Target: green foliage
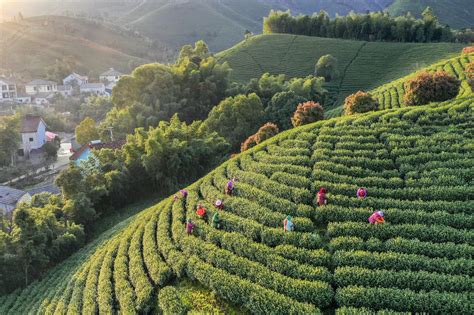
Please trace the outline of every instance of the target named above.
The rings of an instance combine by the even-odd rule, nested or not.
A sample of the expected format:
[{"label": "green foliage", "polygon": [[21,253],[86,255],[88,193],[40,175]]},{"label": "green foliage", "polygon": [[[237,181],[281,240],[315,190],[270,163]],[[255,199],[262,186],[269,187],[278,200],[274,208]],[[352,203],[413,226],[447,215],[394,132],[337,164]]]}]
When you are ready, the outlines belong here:
[{"label": "green foliage", "polygon": [[277,93],[273,96],[266,109],[267,115],[268,120],[278,125],[282,130],[286,130],[292,128],[291,121],[291,116],[295,111],[298,105],[306,101],[307,99],[297,95],[292,91],[287,92],[281,92]]},{"label": "green foliage", "polygon": [[230,70],[229,66],[225,63],[221,64],[210,54],[206,44],[200,40],[194,47],[188,45],[183,47],[175,64],[165,65],[156,63],[144,65],[135,69],[130,76],[126,76],[119,81],[113,91],[112,100],[115,106],[101,125],[105,127],[113,126],[119,138],[124,138],[127,133],[131,133],[137,127],[156,127],[159,121],[168,120],[175,114],[179,112],[182,119],[189,123],[198,119],[204,119],[213,107],[225,98]]},{"label": "green foliage", "polygon": [[6,116],[0,118],[0,146],[3,150],[0,150],[0,166],[7,166],[11,164],[12,160],[12,155],[17,151],[20,140],[20,135],[19,116]]},{"label": "green foliage", "polygon": [[86,117],[75,129],[76,141],[80,144],[85,145],[89,143],[94,140],[98,140],[99,138],[99,131],[97,127],[96,128],[96,123],[92,118],[88,117]]},{"label": "green foliage", "polygon": [[330,81],[337,77],[339,75],[338,70],[338,64],[337,59],[333,56],[329,54],[328,54],[319,58],[316,64],[315,69],[315,75],[324,77],[326,81]]},{"label": "green foliage", "polygon": [[164,314],[168,315],[175,314],[181,315],[187,313],[187,309],[180,297],[178,291],[174,287],[168,286],[160,290],[158,297],[159,305]]},{"label": "green foliage", "polygon": [[324,119],[324,111],[322,106],[318,103],[310,101],[309,102],[305,102],[298,105],[291,119],[293,126],[296,127],[315,122]]},{"label": "green foliage", "polygon": [[61,59],[56,59],[55,63],[46,69],[47,79],[53,81],[57,83],[61,83],[63,79],[73,72],[76,67],[76,61],[74,56],[68,56]]},{"label": "green foliage", "polygon": [[47,155],[48,159],[52,159],[54,160],[57,158],[58,146],[55,142],[51,141],[49,142],[48,142],[43,145],[43,149],[44,149]]},{"label": "green foliage", "polygon": [[224,100],[211,110],[208,117],[205,121],[203,127],[216,132],[221,136],[225,138],[227,142],[231,145],[233,149],[237,148],[242,142],[246,138],[255,132],[262,123],[264,115],[263,106],[259,97],[254,93],[247,96],[245,95],[239,95],[235,97],[231,97]]},{"label": "green foliage", "polygon": [[461,82],[456,77],[452,76],[447,73],[442,71],[439,71],[434,73],[422,72],[415,77],[409,80],[405,84],[405,89],[404,102],[408,105],[423,105],[432,102],[439,102],[448,100],[456,97],[459,93]]},{"label": "green foliage", "polygon": [[331,20],[326,12],[322,11],[318,14],[311,16],[291,16],[289,11],[284,12],[272,10],[264,20],[263,32],[267,34],[276,33],[283,33],[312,36],[377,41],[415,42],[448,41],[453,41],[455,38],[455,33],[447,26],[440,25],[432,12],[428,13],[422,20],[414,18],[410,15],[395,18],[384,12],[375,12],[364,14],[357,14],[352,12],[345,16],[337,16]]},{"label": "green foliage", "polygon": [[359,91],[351,95],[346,98],[344,104],[344,109],[345,115],[352,115],[358,113],[364,113],[370,111],[376,110],[378,106],[377,101],[368,93],[361,91]]},{"label": "green foliage", "polygon": [[260,143],[274,136],[279,133],[279,131],[278,127],[274,124],[270,123],[266,123],[266,124],[259,128],[259,130],[253,135],[246,139],[246,140],[241,146],[241,153]]},{"label": "green foliage", "polygon": [[110,98],[105,96],[101,96],[97,95],[98,96],[91,96],[87,98],[84,103],[80,104],[79,115],[80,119],[84,120],[87,116],[97,121],[99,121],[104,118],[108,111],[112,109],[113,105]]}]

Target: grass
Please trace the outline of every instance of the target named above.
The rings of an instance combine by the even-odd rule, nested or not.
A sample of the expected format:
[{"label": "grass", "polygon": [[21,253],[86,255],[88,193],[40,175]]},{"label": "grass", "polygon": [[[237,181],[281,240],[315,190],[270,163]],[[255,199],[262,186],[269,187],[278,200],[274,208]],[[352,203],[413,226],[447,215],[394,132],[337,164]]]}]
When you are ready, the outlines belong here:
[{"label": "grass", "polygon": [[421,17],[421,14],[427,6],[430,6],[438,17],[441,23],[446,24],[455,28],[461,28],[472,27],[474,24],[474,17],[472,13],[474,10],[474,2],[470,0],[451,0],[447,1],[433,0],[419,0],[415,1],[409,0],[395,0],[386,10],[393,16],[402,15],[408,12],[412,13],[415,17]]},{"label": "grass", "polygon": [[[453,101],[417,107],[389,109],[360,115],[330,119],[284,132],[225,163],[188,188],[188,198],[174,203],[170,197],[116,225],[26,289],[1,298],[0,313],[49,312],[131,312],[150,311],[156,303],[156,294],[163,285],[175,284],[193,313],[241,312],[223,301],[234,302],[248,311],[277,311],[287,307],[289,312],[328,311],[361,305],[374,309],[389,308],[398,311],[436,313],[463,313],[468,307],[471,270],[473,238],[472,227],[472,178],[473,158],[468,146],[472,143],[474,98],[470,96]],[[198,203],[204,204],[211,218],[215,210],[212,206],[216,199],[223,199],[225,208],[220,214],[222,228],[218,229],[196,217],[195,208]],[[385,211],[388,223],[382,226],[370,226],[366,218],[378,207]],[[314,196],[321,185],[329,189],[329,204],[321,208],[314,206]],[[221,189],[233,175],[239,179],[233,197],[224,196]],[[295,218],[296,232],[283,233],[281,223],[288,213]],[[368,272],[367,268],[380,269],[377,289],[361,275]],[[191,217],[197,226],[192,236],[185,235],[183,221]],[[354,193],[360,185],[368,188],[368,199],[357,200]],[[366,300],[374,291],[383,293],[386,304]],[[452,286],[447,285],[443,279],[449,280]]]},{"label": "grass", "polygon": [[314,65],[319,58],[326,54],[331,54],[337,58],[340,76],[325,85],[335,100],[334,104],[327,106],[328,109],[340,106],[346,96],[358,90],[370,90],[404,76],[441,60],[458,55],[464,46],[463,44],[445,43],[432,43],[426,44],[404,43],[368,42],[291,35],[285,34],[273,34],[256,36],[218,54],[220,61],[229,63],[233,70],[232,79],[239,82],[245,82],[266,72],[273,74],[285,74],[287,78],[307,76],[314,73]]}]

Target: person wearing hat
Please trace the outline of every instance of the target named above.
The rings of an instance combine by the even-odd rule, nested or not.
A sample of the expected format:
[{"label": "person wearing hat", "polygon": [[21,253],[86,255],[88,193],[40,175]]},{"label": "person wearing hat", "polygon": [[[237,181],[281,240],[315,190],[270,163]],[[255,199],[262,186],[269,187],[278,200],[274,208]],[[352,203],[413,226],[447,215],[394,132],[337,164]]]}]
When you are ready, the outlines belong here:
[{"label": "person wearing hat", "polygon": [[285,232],[290,231],[294,231],[294,224],[292,220],[292,216],[290,215],[288,215],[283,222]]},{"label": "person wearing hat", "polygon": [[367,195],[367,190],[363,187],[362,187],[358,189],[356,194],[358,199],[364,199]]},{"label": "person wearing hat", "polygon": [[317,202],[318,206],[322,206],[327,204],[327,199],[326,195],[327,193],[327,189],[323,187],[322,187],[317,194]]},{"label": "person wearing hat", "polygon": [[206,215],[206,209],[200,204],[199,203],[197,207],[196,214],[202,219],[204,219]]},{"label": "person wearing hat", "polygon": [[215,207],[219,210],[223,210],[224,206],[222,200],[218,199],[215,203]]},{"label": "person wearing hat", "polygon": [[186,199],[188,195],[188,191],[186,189],[182,189],[181,191],[180,189],[180,192],[183,198]]},{"label": "person wearing hat", "polygon": [[375,211],[368,219],[369,223],[372,224],[380,224],[384,223],[384,212],[382,211]]},{"label": "person wearing hat", "polygon": [[234,188],[234,183],[236,180],[237,179],[233,178],[231,180],[230,179],[226,185],[225,192],[226,196],[227,195],[231,196]]},{"label": "person wearing hat", "polygon": [[189,218],[185,224],[185,227],[187,235],[191,235],[193,232],[193,230],[195,226],[190,218]]}]

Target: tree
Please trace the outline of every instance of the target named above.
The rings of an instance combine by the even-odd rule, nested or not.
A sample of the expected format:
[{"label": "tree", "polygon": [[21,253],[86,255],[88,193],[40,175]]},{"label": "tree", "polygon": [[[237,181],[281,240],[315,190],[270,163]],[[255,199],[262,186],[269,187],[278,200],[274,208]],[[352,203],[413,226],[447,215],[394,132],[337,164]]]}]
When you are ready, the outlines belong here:
[{"label": "tree", "polygon": [[59,149],[57,145],[54,141],[52,141],[45,143],[43,146],[43,148],[46,153],[48,159],[52,160],[56,160],[57,156],[58,149]]},{"label": "tree", "polygon": [[404,102],[408,105],[420,105],[427,104],[431,102],[439,102],[451,99],[458,95],[461,83],[457,78],[443,71],[439,71],[431,73],[426,71],[422,71],[413,78],[409,80],[405,83],[405,89]]},{"label": "tree", "polygon": [[90,141],[99,139],[100,138],[98,129],[97,129],[95,121],[91,118],[90,117],[86,117],[75,129],[76,140],[79,144],[84,145],[89,143]]},{"label": "tree", "polygon": [[274,123],[278,125],[281,130],[286,130],[292,128],[291,121],[291,117],[294,112],[299,104],[309,100],[305,98],[298,95],[292,91],[288,91],[286,92],[281,92],[277,93],[272,97],[270,102],[266,110],[266,117],[269,121]]},{"label": "tree", "polygon": [[325,78],[325,80],[329,82],[338,76],[338,62],[336,58],[329,54],[321,57],[319,59],[316,64],[315,71],[315,75],[320,76]]},{"label": "tree", "polygon": [[57,59],[54,64],[49,67],[46,69],[47,75],[47,79],[56,82],[62,82],[63,79],[67,76],[73,72],[76,67],[76,62],[74,57],[73,56],[69,56],[61,59]]},{"label": "tree", "polygon": [[257,132],[257,133],[247,138],[245,142],[241,144],[241,152],[243,152],[260,143],[274,136],[279,133],[279,131],[278,126],[272,123],[267,123],[261,127],[260,128]]},{"label": "tree", "polygon": [[262,103],[259,97],[254,93],[247,96],[245,95],[239,95],[235,97],[230,97],[224,100],[210,112],[208,118],[204,121],[204,126],[224,137],[231,145],[233,149],[237,149],[243,140],[256,131],[264,118],[264,112]]},{"label": "tree", "polygon": [[13,160],[13,157],[18,148],[20,140],[19,114],[14,116],[10,116],[0,117],[0,166],[7,166],[11,164]]},{"label": "tree", "polygon": [[312,101],[310,101],[300,104],[299,104],[291,120],[294,127],[296,127],[315,122],[324,119],[324,110],[320,104]]},{"label": "tree", "polygon": [[467,54],[474,53],[474,46],[466,46],[468,47],[464,47],[462,51],[462,54]]},{"label": "tree", "polygon": [[359,91],[346,97],[344,104],[344,111],[346,115],[352,115],[358,113],[363,113],[374,110],[378,109],[378,103],[368,92]]}]

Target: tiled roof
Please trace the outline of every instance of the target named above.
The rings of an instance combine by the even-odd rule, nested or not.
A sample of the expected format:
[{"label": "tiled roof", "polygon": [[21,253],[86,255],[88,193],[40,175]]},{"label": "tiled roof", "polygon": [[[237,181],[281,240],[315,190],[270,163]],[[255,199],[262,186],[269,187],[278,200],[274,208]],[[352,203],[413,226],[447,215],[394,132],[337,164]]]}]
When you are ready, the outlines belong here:
[{"label": "tiled roof", "polygon": [[28,116],[23,117],[21,124],[21,132],[23,133],[27,133],[36,132],[41,121],[44,123],[44,122],[40,116],[30,116],[26,115]]},{"label": "tiled roof", "polygon": [[34,80],[26,84],[27,85],[54,85],[58,84],[55,82],[41,79],[38,79]]},{"label": "tiled roof", "polygon": [[27,192],[17,189],[6,186],[0,186],[0,207],[2,204],[7,205],[14,206],[22,196],[26,194]]},{"label": "tiled roof", "polygon": [[72,90],[72,86],[70,85],[58,85],[57,88],[58,91],[68,91]]},{"label": "tiled roof", "polygon": [[116,140],[116,141],[104,143],[91,144],[90,147],[93,149],[98,150],[107,148],[108,149],[119,149],[123,147],[124,144],[125,146],[126,140]]},{"label": "tiled roof", "polygon": [[76,79],[79,80],[87,80],[88,78],[87,76],[83,76],[78,74],[74,72],[67,77],[72,76]]}]

